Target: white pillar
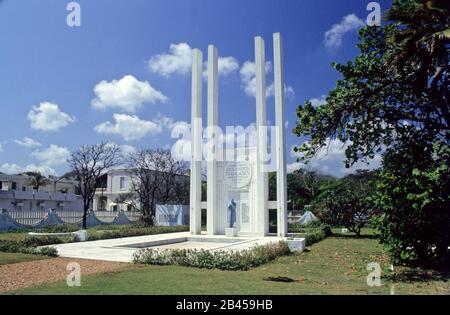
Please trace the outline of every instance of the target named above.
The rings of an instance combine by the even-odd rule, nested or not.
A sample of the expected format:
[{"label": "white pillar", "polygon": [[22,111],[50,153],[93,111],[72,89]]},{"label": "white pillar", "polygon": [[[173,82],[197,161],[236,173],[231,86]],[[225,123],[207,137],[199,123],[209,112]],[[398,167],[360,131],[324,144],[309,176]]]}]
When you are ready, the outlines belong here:
[{"label": "white pillar", "polygon": [[201,234],[201,187],[202,183],[201,174],[202,148],[202,69],[203,63],[202,52],[197,49],[193,49],[192,78],[192,101],[191,124],[191,134],[192,138],[191,143],[191,160],[190,189],[190,230],[192,234],[197,235]]},{"label": "white pillar", "polygon": [[208,130],[207,139],[214,145],[209,147],[210,151],[207,166],[207,231],[208,235],[216,235],[218,232],[218,199],[217,190],[218,170],[217,166],[218,162],[218,134],[215,132],[218,126],[219,121],[218,116],[218,49],[212,45],[209,45],[208,50],[208,64],[207,68],[208,76]]},{"label": "white pillar", "polygon": [[283,62],[282,41],[280,33],[275,33],[273,36],[274,50],[274,76],[275,98],[275,109],[277,132],[276,146],[277,160],[277,208],[278,236],[283,237],[287,236],[287,177],[286,164],[285,149],[286,145],[285,136],[284,100],[284,77]]},{"label": "white pillar", "polygon": [[268,211],[267,207],[268,197],[268,175],[265,170],[263,160],[267,152],[267,131],[266,127],[267,123],[266,116],[266,93],[265,70],[265,47],[264,40],[260,37],[255,37],[255,56],[256,78],[256,114],[257,140],[257,173],[256,171],[257,198],[256,202],[257,206],[256,213],[257,234],[260,236],[266,236],[268,233]]}]

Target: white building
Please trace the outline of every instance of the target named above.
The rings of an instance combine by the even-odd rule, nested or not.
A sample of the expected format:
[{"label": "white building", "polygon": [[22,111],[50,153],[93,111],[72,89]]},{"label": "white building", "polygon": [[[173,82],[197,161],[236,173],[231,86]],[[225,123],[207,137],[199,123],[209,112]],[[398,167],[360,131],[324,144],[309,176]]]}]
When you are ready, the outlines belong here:
[{"label": "white building", "polygon": [[61,211],[82,211],[83,205],[81,198],[75,194],[76,190],[76,182],[66,179],[50,178],[50,184],[39,187],[39,191],[35,191],[28,183],[30,177],[26,175],[12,175],[0,174],[0,209],[5,209],[8,211],[47,211],[50,209]]},{"label": "white building", "polygon": [[[94,211],[132,211],[135,206],[138,207],[138,201],[126,201],[132,198],[131,193],[133,181],[133,175],[131,170],[127,169],[118,169],[116,170],[111,170],[102,176],[97,185],[96,191],[92,207]],[[178,180],[188,182],[190,177],[178,174]]]}]

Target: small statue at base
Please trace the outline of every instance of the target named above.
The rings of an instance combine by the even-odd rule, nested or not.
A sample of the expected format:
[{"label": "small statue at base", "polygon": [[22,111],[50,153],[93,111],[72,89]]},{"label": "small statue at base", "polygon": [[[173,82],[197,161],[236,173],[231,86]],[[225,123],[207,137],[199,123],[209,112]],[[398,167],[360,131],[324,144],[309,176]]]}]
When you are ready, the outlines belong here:
[{"label": "small statue at base", "polygon": [[231,202],[228,207],[228,216],[229,228],[231,228],[235,227],[236,219],[236,203],[233,198],[231,201]]}]

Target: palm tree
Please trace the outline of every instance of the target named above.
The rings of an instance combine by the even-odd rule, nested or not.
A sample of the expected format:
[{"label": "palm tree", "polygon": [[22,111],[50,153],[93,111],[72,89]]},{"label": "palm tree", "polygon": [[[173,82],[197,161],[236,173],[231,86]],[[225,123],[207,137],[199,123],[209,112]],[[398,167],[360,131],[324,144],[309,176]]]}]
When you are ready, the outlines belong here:
[{"label": "palm tree", "polygon": [[394,71],[401,72],[404,65],[411,60],[415,61],[414,66],[420,71],[414,71],[415,79],[423,84],[431,83],[427,79],[431,73],[432,79],[431,85],[441,79],[444,73],[448,68],[449,59],[450,29],[450,1],[446,0],[395,0],[393,5],[387,12],[386,19],[395,23],[399,26],[400,30],[391,40],[398,44],[398,53],[392,55],[387,62]]},{"label": "palm tree", "polygon": [[[450,94],[449,90],[450,70],[450,0],[394,0],[393,6],[387,12],[386,19],[397,26],[398,32],[394,32],[387,40],[397,48],[386,60],[386,68],[400,78],[405,78],[413,86],[418,98],[428,96],[430,106],[439,109],[442,121],[450,127]],[[447,134],[447,141],[450,139]]]},{"label": "palm tree", "polygon": [[39,187],[48,185],[49,183],[50,185],[50,180],[44,176],[39,172],[29,172],[25,174],[28,175],[28,185],[34,187],[32,188],[39,192]]}]

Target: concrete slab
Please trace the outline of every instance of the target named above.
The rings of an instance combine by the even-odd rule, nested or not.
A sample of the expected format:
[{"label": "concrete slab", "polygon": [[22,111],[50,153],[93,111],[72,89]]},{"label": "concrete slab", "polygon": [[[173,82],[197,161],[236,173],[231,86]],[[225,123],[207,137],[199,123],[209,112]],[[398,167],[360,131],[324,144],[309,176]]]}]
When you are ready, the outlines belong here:
[{"label": "concrete slab", "polygon": [[231,238],[225,236],[197,235],[193,236],[190,232],[182,232],[180,233],[175,233],[133,237],[77,243],[51,245],[58,250],[60,257],[89,259],[122,262],[132,262],[134,253],[142,248],[149,247],[160,249],[202,249],[214,251],[222,250],[229,251],[235,251],[247,249],[258,245],[262,245],[285,240],[285,238],[274,237],[246,238],[239,237]]}]

